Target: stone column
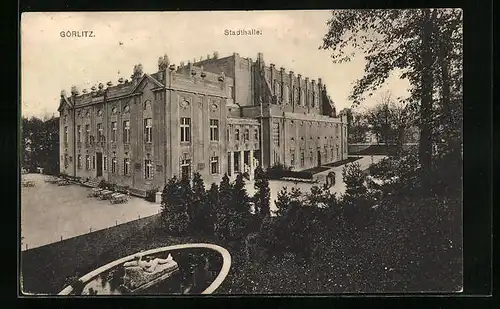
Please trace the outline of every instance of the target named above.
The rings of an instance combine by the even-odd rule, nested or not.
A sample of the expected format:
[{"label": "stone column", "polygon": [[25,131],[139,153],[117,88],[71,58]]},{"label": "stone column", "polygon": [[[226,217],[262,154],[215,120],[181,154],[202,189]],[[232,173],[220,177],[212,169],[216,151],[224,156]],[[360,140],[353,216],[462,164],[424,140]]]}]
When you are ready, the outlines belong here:
[{"label": "stone column", "polygon": [[229,169],[231,176],[229,177],[234,177],[234,153],[232,150],[230,153],[230,160],[229,164],[230,163]]},{"label": "stone column", "polygon": [[255,170],[254,163],[254,151],[252,150],[250,150],[249,157],[249,164],[250,168],[249,175],[250,180],[253,180],[254,178],[254,168]]},{"label": "stone column", "polygon": [[242,175],[244,172],[244,152],[242,149],[239,153],[239,171]]}]

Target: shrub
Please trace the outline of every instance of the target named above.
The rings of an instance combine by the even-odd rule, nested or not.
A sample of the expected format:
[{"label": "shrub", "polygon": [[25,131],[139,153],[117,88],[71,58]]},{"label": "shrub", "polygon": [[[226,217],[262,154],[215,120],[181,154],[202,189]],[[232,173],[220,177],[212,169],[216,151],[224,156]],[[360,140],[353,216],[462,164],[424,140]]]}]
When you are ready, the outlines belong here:
[{"label": "shrub", "polygon": [[364,184],[366,177],[364,173],[361,169],[359,163],[355,162],[354,163],[348,164],[343,168],[342,172],[343,180],[346,185],[346,195],[351,196],[357,196],[365,194],[367,190]]},{"label": "shrub", "polygon": [[108,187],[108,183],[103,179],[99,182],[98,187],[104,189]]},{"label": "shrub", "polygon": [[272,179],[279,179],[283,177],[284,173],[291,170],[291,168],[286,166],[283,164],[279,163],[275,163],[274,165],[268,168],[267,169],[267,173],[269,178]]},{"label": "shrub", "polygon": [[288,171],[283,171],[281,175],[283,176],[281,177],[287,177],[303,179],[313,179],[313,175],[315,174],[309,171],[294,171],[286,170]]},{"label": "shrub", "polygon": [[255,171],[255,180],[254,187],[256,191],[253,197],[253,199],[255,210],[255,214],[256,214],[263,218],[270,215],[270,192],[268,175],[262,170],[260,166],[258,166]]},{"label": "shrub", "polygon": [[189,216],[187,210],[187,206],[190,201],[190,187],[189,180],[185,179],[179,180],[174,176],[165,186],[162,195],[162,216],[164,225],[167,230],[173,234],[177,235],[184,234],[189,227]]}]

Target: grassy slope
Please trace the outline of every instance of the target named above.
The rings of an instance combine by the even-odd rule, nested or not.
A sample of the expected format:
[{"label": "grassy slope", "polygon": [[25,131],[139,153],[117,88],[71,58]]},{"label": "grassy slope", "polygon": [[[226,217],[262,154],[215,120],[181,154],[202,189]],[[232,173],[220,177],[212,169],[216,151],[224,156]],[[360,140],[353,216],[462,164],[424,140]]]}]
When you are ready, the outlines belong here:
[{"label": "grassy slope", "polygon": [[68,239],[55,243],[21,252],[21,267],[25,292],[42,293],[58,293],[63,287],[65,278],[69,276],[73,276],[78,273],[81,276],[92,270],[95,265],[103,262],[99,257],[107,251],[112,250],[121,242],[133,235],[142,233],[141,231],[147,226],[155,222],[157,216],[151,216],[116,226],[80,236]]}]

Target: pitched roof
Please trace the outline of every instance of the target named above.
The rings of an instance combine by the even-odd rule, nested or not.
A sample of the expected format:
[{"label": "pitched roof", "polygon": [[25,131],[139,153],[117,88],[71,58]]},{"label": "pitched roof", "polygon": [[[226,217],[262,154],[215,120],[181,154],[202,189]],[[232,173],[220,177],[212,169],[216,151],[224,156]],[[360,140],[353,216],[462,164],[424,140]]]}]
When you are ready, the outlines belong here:
[{"label": "pitched roof", "polygon": [[70,107],[68,108],[73,108],[73,105],[71,101],[65,96],[61,96],[60,104],[57,110],[60,112],[63,108],[64,104],[66,104]]}]

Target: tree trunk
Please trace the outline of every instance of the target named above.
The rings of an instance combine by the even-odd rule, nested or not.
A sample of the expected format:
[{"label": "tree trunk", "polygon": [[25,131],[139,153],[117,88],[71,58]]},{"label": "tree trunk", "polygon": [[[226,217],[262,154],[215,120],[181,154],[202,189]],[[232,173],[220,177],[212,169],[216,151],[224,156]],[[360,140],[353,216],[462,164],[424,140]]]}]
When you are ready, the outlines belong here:
[{"label": "tree trunk", "polygon": [[433,56],[431,48],[432,42],[432,21],[437,11],[433,9],[432,16],[430,16],[430,9],[423,9],[424,18],[421,33],[422,42],[421,75],[421,98],[420,121],[419,159],[421,167],[421,182],[424,189],[429,189],[429,178],[428,176],[431,168],[432,160],[431,126],[430,125],[432,119],[431,115],[432,111],[433,77],[432,72]]},{"label": "tree trunk", "polygon": [[448,139],[447,141],[449,149],[446,149],[444,161],[444,169],[447,173],[446,178],[452,188],[458,188],[460,185],[462,174],[462,165],[461,142],[458,136],[455,136],[454,132],[459,125],[452,112],[452,108],[450,105],[451,98],[450,71],[450,64],[447,57],[449,50],[449,46],[446,41],[449,36],[445,33],[439,37],[439,46],[438,57],[440,69],[440,73],[442,92],[441,102],[443,114],[443,119],[441,125],[445,126],[444,134],[444,138]]}]

